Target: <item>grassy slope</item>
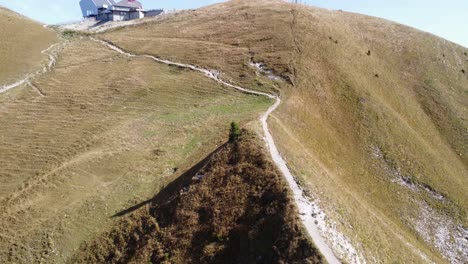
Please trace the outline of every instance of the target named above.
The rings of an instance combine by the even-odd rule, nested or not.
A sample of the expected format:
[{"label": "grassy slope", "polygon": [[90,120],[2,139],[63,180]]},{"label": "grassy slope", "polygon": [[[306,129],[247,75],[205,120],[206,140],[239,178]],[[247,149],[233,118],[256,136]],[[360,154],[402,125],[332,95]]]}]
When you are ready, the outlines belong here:
[{"label": "grassy slope", "polygon": [[[285,35],[289,29],[290,14],[278,11],[268,3],[266,3],[266,10],[258,9],[254,13],[252,8],[258,7],[258,2],[236,8],[229,8],[231,4],[222,4],[196,10],[184,11],[169,15],[164,19],[128,27],[123,29],[112,30],[101,37],[138,53],[151,54],[165,58],[203,66],[212,69],[222,69],[223,79],[256,89],[270,91],[275,89],[273,84],[267,80],[256,75],[254,69],[249,65],[249,61],[264,62],[286,77],[290,76],[289,69],[287,63],[292,54],[293,47],[289,35]],[[276,23],[270,23],[272,12],[276,19]]]},{"label": "grassy slope", "polygon": [[40,52],[59,40],[55,32],[49,29],[44,28],[38,23],[4,8],[0,7],[0,35],[2,36],[0,39],[0,86],[12,83],[26,75],[41,69],[44,62],[48,58]]},{"label": "grassy slope", "polygon": [[180,174],[225,141],[229,122],[236,120],[242,124],[254,120],[272,103],[264,98],[246,95],[221,86],[198,73],[155,63],[151,60],[124,57],[93,41],[75,38],[59,54],[57,65],[53,71],[42,76],[34,81],[34,85],[43,92],[43,96],[29,86],[20,87],[0,96],[0,201],[0,263],[11,263],[62,262],[70,257],[82,241],[105,229],[113,222],[112,215],[138,202],[149,198]]},{"label": "grassy slope", "polygon": [[[218,69],[237,82],[255,88],[257,78],[248,66],[249,57],[264,62],[276,72],[291,80],[294,86],[281,84],[282,94],[286,99],[272,120],[273,133],[293,170],[321,199],[328,212],[341,224],[342,229],[361,245],[369,259],[376,258],[383,261],[420,262],[419,250],[437,262],[444,262],[431,241],[438,223],[437,215],[450,218],[455,223],[467,226],[468,163],[467,136],[467,75],[461,71],[468,69],[466,49],[432,35],[384,20],[349,13],[304,7],[294,10],[292,6],[278,1],[232,1],[198,10],[177,13],[159,21],[107,33],[103,37],[135,52],[148,53]],[[404,178],[407,186],[394,183]],[[433,198],[438,195],[444,196],[442,201]],[[423,208],[432,208],[429,214]]]},{"label": "grassy slope", "polygon": [[322,263],[321,257],[298,227],[299,222],[293,200],[289,198],[283,177],[269,160],[259,144],[259,139],[246,132],[235,142],[224,145],[162,191],[152,199],[127,213],[111,231],[84,245],[82,249],[70,263],[251,263]]},{"label": "grassy slope", "polygon": [[[468,208],[467,199],[468,187],[467,168],[468,160],[466,111],[468,79],[461,71],[466,65],[466,49],[433,36],[400,25],[374,18],[352,14],[313,9],[305,9],[297,12],[296,35],[298,39],[300,54],[296,62],[296,88],[289,93],[290,97],[280,110],[275,130],[281,135],[289,132],[301,145],[306,154],[299,154],[296,148],[283,141],[283,149],[294,161],[295,171],[318,190],[325,193],[324,198],[331,200],[344,219],[358,219],[351,225],[363,239],[363,245],[370,252],[381,251],[387,260],[413,258],[401,240],[407,240],[418,246],[422,246],[412,235],[426,216],[421,211],[427,204],[440,214],[450,216],[466,226]],[[442,202],[435,200],[421,187],[416,192],[392,182],[402,176],[420,186],[426,186],[447,199]],[[437,217],[430,216],[428,221],[432,224],[422,229],[435,229],[438,225]],[[365,55],[370,49],[371,55]]]}]

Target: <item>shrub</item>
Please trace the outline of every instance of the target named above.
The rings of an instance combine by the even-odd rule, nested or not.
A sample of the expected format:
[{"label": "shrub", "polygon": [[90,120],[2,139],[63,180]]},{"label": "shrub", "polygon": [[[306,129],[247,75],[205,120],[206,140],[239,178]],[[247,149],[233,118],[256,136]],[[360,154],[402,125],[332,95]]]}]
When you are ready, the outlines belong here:
[{"label": "shrub", "polygon": [[68,39],[72,38],[76,36],[89,36],[92,34],[85,32],[78,31],[72,30],[65,30],[61,32],[63,38]]},{"label": "shrub", "polygon": [[238,124],[236,122],[232,122],[231,125],[229,136],[229,142],[234,142],[240,137],[241,133],[241,131]]},{"label": "shrub", "polygon": [[62,32],[62,35],[63,37],[68,39],[69,38],[73,37],[76,33],[75,31],[71,30],[66,30]]}]

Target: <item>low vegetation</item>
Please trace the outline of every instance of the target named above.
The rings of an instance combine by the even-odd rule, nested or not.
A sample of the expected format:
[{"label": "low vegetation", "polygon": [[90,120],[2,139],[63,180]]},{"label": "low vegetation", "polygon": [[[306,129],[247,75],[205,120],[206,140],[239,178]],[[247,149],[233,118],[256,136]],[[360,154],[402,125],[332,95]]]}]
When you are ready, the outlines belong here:
[{"label": "low vegetation", "polygon": [[236,122],[232,122],[230,128],[229,138],[229,142],[233,143],[234,142],[240,137],[241,133],[241,131],[238,124]]},{"label": "low vegetation", "polygon": [[294,201],[287,196],[289,192],[281,174],[267,158],[254,135],[244,130],[234,142],[227,143],[157,194],[154,198],[124,212],[116,227],[110,231],[99,236],[93,241],[82,246],[81,251],[69,263],[322,263],[322,258],[303,232],[294,207]]},{"label": "low vegetation", "polygon": [[[86,37],[92,35],[91,33],[81,31],[71,30],[67,30],[69,29],[60,31],[61,36],[65,39],[70,39],[77,36]],[[57,30],[60,30],[58,27]]]}]

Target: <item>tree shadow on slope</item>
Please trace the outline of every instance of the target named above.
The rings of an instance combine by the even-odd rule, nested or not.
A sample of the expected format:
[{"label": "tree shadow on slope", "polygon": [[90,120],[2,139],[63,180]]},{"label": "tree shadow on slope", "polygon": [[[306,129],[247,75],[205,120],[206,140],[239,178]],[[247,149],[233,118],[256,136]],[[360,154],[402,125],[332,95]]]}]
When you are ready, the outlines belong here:
[{"label": "tree shadow on slope", "polygon": [[195,165],[165,187],[154,197],[128,208],[117,213],[112,216],[113,218],[120,217],[124,216],[133,212],[149,204],[154,203],[158,204],[165,203],[169,203],[173,200],[179,195],[179,191],[185,187],[189,186],[192,181],[192,179],[197,173],[201,169],[206,165],[212,156],[226,146],[227,142],[219,147],[202,160]]},{"label": "tree shadow on slope", "polygon": [[171,184],[153,199],[128,209],[118,214],[124,216],[112,230],[83,245],[72,261],[77,263],[322,263],[321,256],[304,234],[294,206],[280,172],[276,168],[267,158],[253,135],[244,131],[242,136],[236,141],[224,145]]}]

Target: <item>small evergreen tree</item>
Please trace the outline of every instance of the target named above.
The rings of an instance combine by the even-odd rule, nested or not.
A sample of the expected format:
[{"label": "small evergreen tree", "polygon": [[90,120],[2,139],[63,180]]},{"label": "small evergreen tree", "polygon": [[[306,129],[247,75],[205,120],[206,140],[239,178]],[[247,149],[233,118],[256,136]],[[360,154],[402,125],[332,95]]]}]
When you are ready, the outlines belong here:
[{"label": "small evergreen tree", "polygon": [[229,142],[234,142],[240,137],[241,133],[241,131],[238,124],[236,122],[232,122],[231,125],[229,136]]}]

